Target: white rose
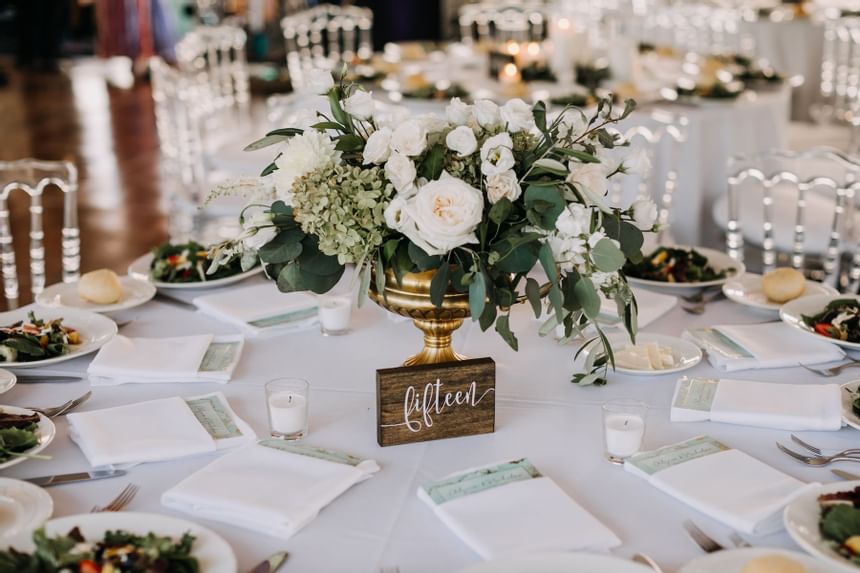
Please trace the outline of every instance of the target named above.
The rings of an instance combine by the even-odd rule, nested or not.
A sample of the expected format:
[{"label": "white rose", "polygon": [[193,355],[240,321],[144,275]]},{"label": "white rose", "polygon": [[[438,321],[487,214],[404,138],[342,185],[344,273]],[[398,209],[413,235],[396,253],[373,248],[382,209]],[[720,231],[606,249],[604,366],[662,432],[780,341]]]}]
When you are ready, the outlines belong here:
[{"label": "white rose", "polygon": [[308,130],[302,134],[291,137],[282,147],[280,156],[274,161],[278,169],[272,174],[277,197],[285,201],[288,205],[292,205],[292,185],[297,178],[328,165],[338,162],[341,156],[341,152],[335,150],[335,145],[329,137],[317,130]]},{"label": "white rose", "polygon": [[486,189],[488,200],[493,205],[503,198],[507,198],[512,202],[516,200],[520,197],[522,190],[515,172],[511,169],[497,174],[490,175],[486,181]]},{"label": "white rose", "polygon": [[330,71],[321,69],[314,69],[308,72],[306,84],[309,92],[321,95],[326,94],[334,87],[334,83],[332,75]]},{"label": "white rose", "polygon": [[578,237],[588,233],[590,229],[591,219],[591,210],[582,204],[576,203],[572,203],[560,213],[555,224],[557,230],[561,235],[571,237]]},{"label": "white rose", "polygon": [[426,132],[431,133],[442,131],[448,128],[450,124],[447,120],[434,114],[423,114],[413,118],[423,126]]},{"label": "white rose", "polygon": [[464,125],[462,125],[449,132],[446,138],[446,144],[448,148],[457,153],[462,157],[470,155],[477,150],[478,144],[476,137],[472,129]]},{"label": "white rose", "polygon": [[416,175],[416,169],[412,160],[408,157],[400,153],[394,152],[390,156],[384,167],[386,177],[393,185],[399,194],[409,191],[413,188]]},{"label": "white rose", "polygon": [[386,208],[384,212],[384,216],[386,224],[392,230],[400,231],[408,225],[410,221],[405,210],[407,200],[405,196],[401,195],[396,195]]},{"label": "white rose", "polygon": [[634,150],[626,157],[622,161],[624,172],[644,176],[651,170],[651,163],[650,158],[646,150],[640,147]]},{"label": "white rose", "polygon": [[642,230],[648,230],[652,229],[658,218],[658,209],[656,204],[650,199],[641,199],[634,202],[631,207],[634,221],[637,227]]},{"label": "white rose", "polygon": [[367,92],[363,90],[357,90],[343,101],[343,109],[352,116],[361,120],[367,120],[373,115],[374,103],[372,96],[372,92]]},{"label": "white rose", "polygon": [[569,168],[571,172],[567,179],[571,183],[581,192],[588,203],[596,205],[606,212],[609,209],[604,200],[608,190],[606,174],[604,166],[598,163],[581,164],[574,162],[569,162]]},{"label": "white rose", "polygon": [[472,113],[472,106],[461,101],[459,97],[453,97],[446,108],[446,117],[449,122],[455,125],[466,125],[471,117]]},{"label": "white rose", "polygon": [[488,176],[509,170],[514,167],[515,161],[512,151],[513,145],[512,139],[508,133],[503,132],[487,139],[481,147],[481,157],[482,161],[481,170],[483,174]]},{"label": "white rose", "polygon": [[516,98],[510,100],[502,106],[500,112],[501,118],[507,125],[508,132],[517,132],[530,130],[534,125],[533,115],[530,106],[521,99]]},{"label": "white rose", "polygon": [[274,239],[278,232],[274,226],[270,226],[266,227],[260,227],[249,230],[242,240],[243,246],[247,249],[257,251]]},{"label": "white rose", "polygon": [[427,134],[426,130],[421,122],[414,120],[407,120],[396,127],[391,138],[391,148],[397,152],[407,156],[415,156],[419,155],[425,150]]},{"label": "white rose", "polygon": [[371,134],[368,138],[363,153],[363,164],[381,164],[387,161],[390,155],[390,143],[392,132],[389,128],[385,127],[379,129]]},{"label": "white rose", "polygon": [[497,126],[501,124],[501,116],[499,106],[492,101],[483,99],[485,100],[477,100],[473,107],[474,115],[478,123],[481,127],[488,128]]},{"label": "white rose", "polygon": [[430,182],[418,189],[417,193],[408,201],[406,208],[409,224],[404,227],[402,232],[414,243],[430,255],[443,255],[455,248],[467,244],[478,242],[475,230],[482,220],[484,201],[481,191],[456,178],[444,173],[440,179]]},{"label": "white rose", "polygon": [[408,108],[401,106],[386,107],[380,110],[375,110],[373,118],[375,123],[378,127],[387,127],[393,130],[401,123],[412,117],[412,113]]}]

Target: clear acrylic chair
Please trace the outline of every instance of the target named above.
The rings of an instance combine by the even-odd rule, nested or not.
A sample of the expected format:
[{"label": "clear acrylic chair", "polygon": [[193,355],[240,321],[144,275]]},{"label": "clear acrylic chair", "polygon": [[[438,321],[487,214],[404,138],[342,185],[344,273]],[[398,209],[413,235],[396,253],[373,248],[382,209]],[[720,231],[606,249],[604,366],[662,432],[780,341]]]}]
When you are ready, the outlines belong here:
[{"label": "clear acrylic chair", "polygon": [[657,46],[668,46],[685,53],[693,53],[705,55],[716,55],[737,54],[750,55],[754,53],[754,41],[742,25],[744,13],[738,8],[714,6],[696,2],[697,3],[680,3],[655,6],[646,12],[641,23],[640,41]]},{"label": "clear acrylic chair", "polygon": [[547,6],[542,2],[484,2],[460,6],[458,18],[461,40],[465,44],[514,41],[518,42],[541,41],[547,36]]},{"label": "clear acrylic chair", "polygon": [[354,6],[342,6],[327,4],[321,4],[312,8],[284,17],[281,22],[282,31],[286,42],[286,56],[288,72],[294,89],[302,89],[308,72],[314,69],[332,69],[340,62],[352,63],[370,59],[373,53],[372,42],[373,13],[370,9]]},{"label": "clear acrylic chair", "polygon": [[[776,150],[730,158],[725,223],[727,253],[742,262],[747,254],[747,242],[761,250],[763,272],[774,269],[783,257],[792,268],[810,271],[806,266],[809,258],[817,258],[821,269],[820,278],[838,287],[856,292],[860,281],[860,252],[858,248],[858,226],[856,203],[860,186],[860,161],[831,148],[818,148],[799,152]],[[744,226],[745,220],[754,224]]]},{"label": "clear acrylic chair", "polygon": [[820,122],[850,122],[853,117],[853,107],[860,94],[860,17],[842,17],[837,14],[826,18],[822,59],[819,101],[813,111],[814,118]]},{"label": "clear acrylic chair", "polygon": [[0,269],[2,273],[4,294],[9,308],[17,307],[19,297],[19,285],[10,219],[9,196],[14,190],[21,190],[30,196],[29,258],[31,290],[35,296],[45,288],[45,254],[42,199],[45,189],[50,186],[56,186],[63,194],[62,262],[63,282],[77,281],[80,271],[80,237],[77,213],[78,172],[73,163],[66,161],[46,161],[34,159],[23,159],[15,161],[0,161]]}]

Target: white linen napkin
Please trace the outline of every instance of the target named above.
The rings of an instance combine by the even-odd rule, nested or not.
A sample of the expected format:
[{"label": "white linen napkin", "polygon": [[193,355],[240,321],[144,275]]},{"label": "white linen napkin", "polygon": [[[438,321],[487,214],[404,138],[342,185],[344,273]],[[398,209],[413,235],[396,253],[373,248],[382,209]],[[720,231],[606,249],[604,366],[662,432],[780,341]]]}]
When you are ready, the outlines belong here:
[{"label": "white linen napkin", "polygon": [[284,539],[288,539],[315,518],[319,511],[355,484],[371,477],[380,469],[374,460],[363,460],[341,453],[270,439],[241,448],[214,461],[164,493],[161,500],[164,506],[202,518],[217,520]]},{"label": "white linen napkin", "polygon": [[782,509],[796,496],[817,484],[806,484],[771,467],[739,450],[732,449],[710,437],[698,437],[681,443],[634,455],[625,461],[626,470],[647,480],[658,489],[712,518],[736,530],[753,535],[765,535],[782,530]]},{"label": "white linen napkin", "polygon": [[262,284],[239,288],[232,288],[213,294],[198,297],[192,300],[201,312],[238,326],[246,333],[253,336],[281,333],[303,329],[318,322],[318,306],[316,297],[306,292],[281,293],[273,282]]},{"label": "white linen napkin", "polygon": [[432,509],[442,522],[484,559],[535,551],[597,550],[604,551],[621,544],[616,535],[584,509],[549,478],[541,475],[528,460],[524,459],[475,468],[453,474],[418,489],[418,497]]},{"label": "white linen napkin", "polygon": [[839,347],[826,341],[817,341],[805,334],[781,322],[746,325],[723,325],[683,332],[683,336],[699,345],[707,352],[708,360],[714,367],[729,372],[748,369],[758,369],[792,367],[802,364],[815,364],[838,361],[844,358],[845,354]]},{"label": "white linen napkin", "polygon": [[168,460],[206,453],[237,446],[257,439],[251,427],[234,413],[223,394],[218,392],[190,398],[172,397],[99,410],[72,413],[67,416],[71,438],[77,443],[93,467],[106,466],[130,466],[142,463]]},{"label": "white linen napkin", "polygon": [[113,385],[132,382],[228,382],[239,360],[244,343],[242,337],[237,335],[216,337],[211,335],[201,335],[166,338],[131,338],[118,335],[101,348],[87,370],[91,383],[96,386]]},{"label": "white linen napkin", "polygon": [[841,387],[837,384],[788,384],[757,382],[744,380],[684,378],[678,380],[673,398],[670,417],[672,422],[693,422],[710,420],[715,422],[796,431],[806,430],[837,431],[842,427]]},{"label": "white linen napkin", "polygon": [[[662,294],[643,289],[632,288],[638,304],[637,329],[645,328],[670,311],[677,305],[678,297]],[[619,314],[616,302],[600,293],[601,301],[600,313],[597,320],[603,328],[624,328],[623,318]],[[564,338],[564,326],[559,324],[556,328],[556,338]],[[589,325],[588,332],[595,332],[594,327]]]}]

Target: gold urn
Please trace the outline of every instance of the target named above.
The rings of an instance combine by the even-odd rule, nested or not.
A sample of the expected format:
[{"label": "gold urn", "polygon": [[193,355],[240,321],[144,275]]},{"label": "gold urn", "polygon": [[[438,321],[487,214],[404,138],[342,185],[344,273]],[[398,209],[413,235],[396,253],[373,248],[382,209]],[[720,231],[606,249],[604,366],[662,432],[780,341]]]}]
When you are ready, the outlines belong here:
[{"label": "gold urn", "polygon": [[402,366],[407,366],[465,360],[465,357],[454,351],[451,344],[454,331],[462,325],[464,320],[470,316],[469,297],[468,293],[460,293],[451,289],[444,295],[442,306],[438,309],[431,300],[430,285],[436,270],[404,274],[399,285],[395,274],[390,268],[385,271],[385,284],[384,293],[379,293],[373,280],[369,289],[369,297],[379,305],[389,311],[412,319],[414,325],[424,332],[424,346],[422,350],[404,362]]}]

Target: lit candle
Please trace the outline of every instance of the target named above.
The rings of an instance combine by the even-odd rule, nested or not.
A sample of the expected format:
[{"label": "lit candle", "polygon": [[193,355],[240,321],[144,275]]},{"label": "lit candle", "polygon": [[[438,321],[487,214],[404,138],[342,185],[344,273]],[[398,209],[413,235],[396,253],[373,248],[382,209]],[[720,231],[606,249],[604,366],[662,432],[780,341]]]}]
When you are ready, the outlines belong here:
[{"label": "lit candle", "polygon": [[505,48],[506,53],[510,55],[515,57],[520,54],[521,49],[520,44],[512,40],[511,40],[506,43]]},{"label": "lit candle", "polygon": [[288,391],[279,391],[269,395],[268,403],[271,431],[273,435],[280,437],[302,436],[305,432],[307,427],[307,401],[304,396]]},{"label": "lit candle", "polygon": [[502,84],[509,85],[521,83],[521,74],[516,64],[512,63],[506,63],[503,67],[500,73],[499,80]]},{"label": "lit candle", "polygon": [[641,446],[645,429],[645,423],[643,417],[633,414],[616,413],[607,415],[604,420],[606,448],[611,458],[626,458],[638,452]]},{"label": "lit candle", "polygon": [[349,297],[325,297],[320,301],[318,314],[320,322],[321,330],[325,335],[337,335],[344,334],[349,331],[351,319],[352,304]]}]

